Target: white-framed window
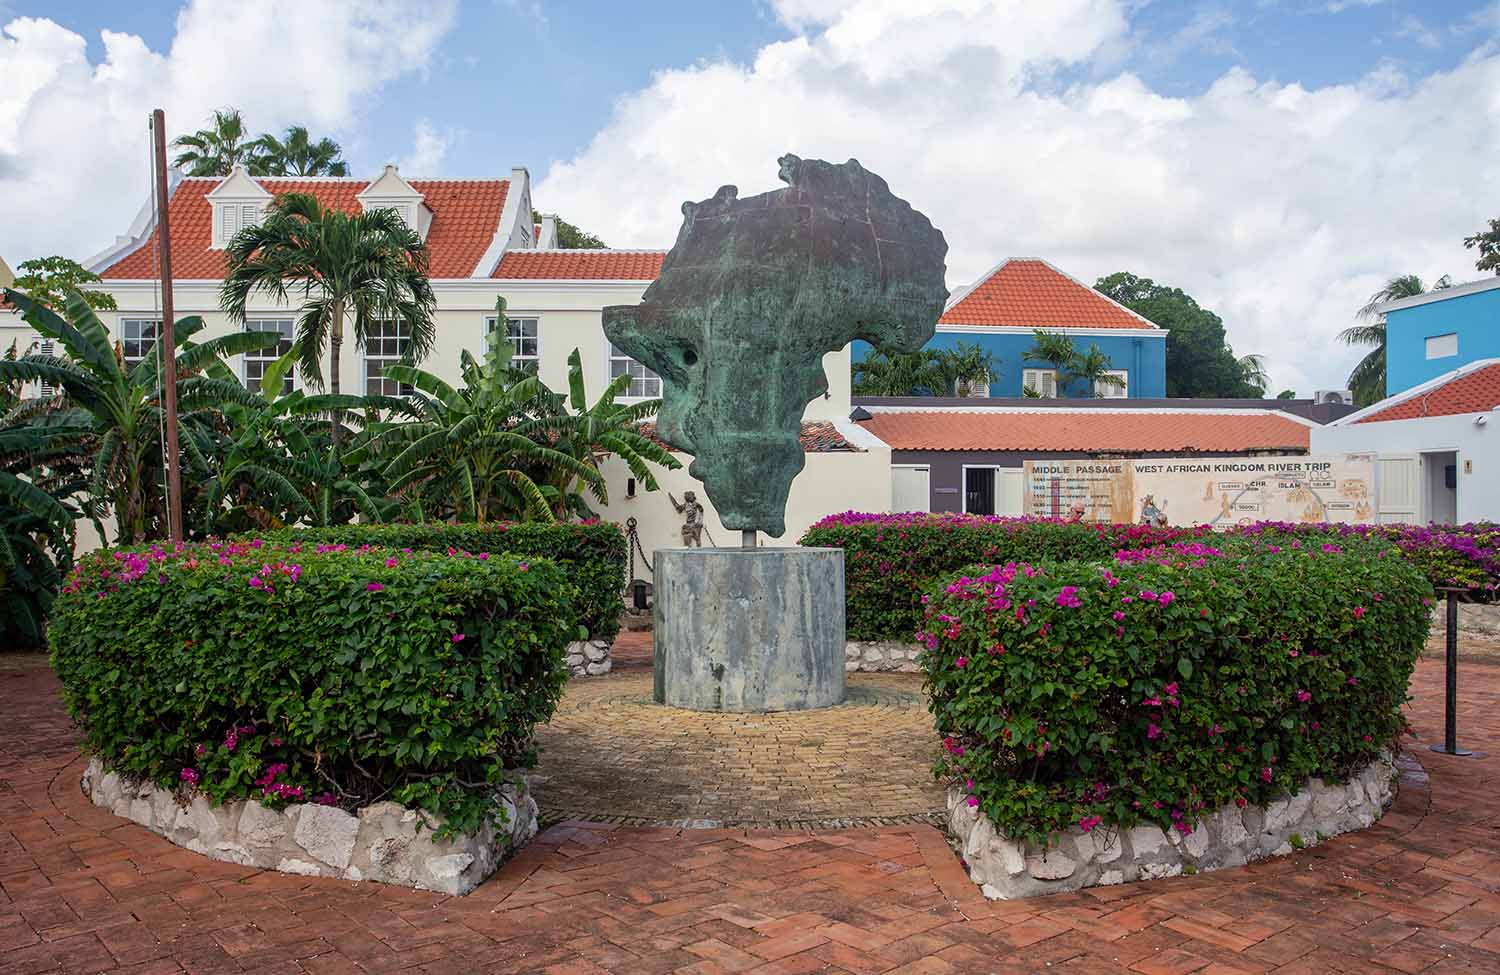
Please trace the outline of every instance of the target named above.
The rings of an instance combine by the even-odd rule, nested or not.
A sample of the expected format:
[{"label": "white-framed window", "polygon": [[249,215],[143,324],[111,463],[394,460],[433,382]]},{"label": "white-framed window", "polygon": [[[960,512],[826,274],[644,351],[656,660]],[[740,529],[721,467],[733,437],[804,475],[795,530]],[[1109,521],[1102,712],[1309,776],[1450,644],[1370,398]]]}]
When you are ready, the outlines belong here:
[{"label": "white-framed window", "polygon": [[1429,360],[1456,356],[1458,352],[1458,337],[1456,333],[1447,333],[1439,335],[1427,337],[1425,341],[1425,357]]},{"label": "white-framed window", "polygon": [[1023,372],[1023,389],[1031,389],[1044,398],[1054,398],[1058,397],[1057,380],[1057,371],[1053,369],[1043,369],[1025,368]]},{"label": "white-framed window", "polygon": [[[277,346],[249,351],[243,356],[243,368],[245,385],[251,392],[260,391],[262,378],[268,366],[291,350],[294,339],[294,321],[289,318],[247,319],[245,327],[246,332],[278,332],[282,337]],[[283,380],[283,394],[292,392],[295,386],[294,367],[287,370]]]},{"label": "white-framed window", "polygon": [[616,347],[611,342],[608,347],[609,359],[609,372],[611,383],[620,375],[629,375],[631,378],[628,386],[623,393],[623,397],[640,399],[661,397],[661,381],[659,376],[650,369],[630,357]]},{"label": "white-framed window", "polygon": [[1016,467],[1008,468],[995,465],[962,465],[963,485],[962,508],[964,513],[983,515],[1018,516],[1025,513],[1025,481],[1023,469]]},{"label": "white-framed window", "polygon": [[160,336],[161,319],[150,319],[127,318],[120,320],[120,337],[126,370],[132,369],[152,352],[156,342]]},{"label": "white-framed window", "polygon": [[389,319],[371,322],[367,331],[365,350],[365,395],[405,396],[411,394],[413,387],[385,376],[384,371],[386,367],[404,362],[410,348],[410,327],[403,320]]},{"label": "white-framed window", "polygon": [[[47,356],[51,356],[55,354],[55,344],[53,340],[49,339],[42,339],[39,345],[39,354]],[[51,383],[45,380],[39,381],[39,390],[41,397],[45,398],[54,396],[56,392],[56,387]]]},{"label": "white-framed window", "polygon": [[1128,398],[1128,370],[1107,370],[1106,375],[1118,379],[1117,384],[1101,380],[1096,380],[1094,392],[1097,398]]},{"label": "white-framed window", "polygon": [[225,202],[215,205],[216,214],[215,229],[217,233],[217,246],[221,249],[228,246],[234,236],[243,229],[259,224],[263,207],[257,203],[243,203]]},{"label": "white-framed window", "polygon": [[[533,316],[527,317],[507,317],[507,337],[511,342],[513,350],[513,361],[518,367],[535,372],[539,367],[539,319]],[[488,316],[485,320],[485,331],[486,337],[495,330],[497,320],[495,316]]]}]

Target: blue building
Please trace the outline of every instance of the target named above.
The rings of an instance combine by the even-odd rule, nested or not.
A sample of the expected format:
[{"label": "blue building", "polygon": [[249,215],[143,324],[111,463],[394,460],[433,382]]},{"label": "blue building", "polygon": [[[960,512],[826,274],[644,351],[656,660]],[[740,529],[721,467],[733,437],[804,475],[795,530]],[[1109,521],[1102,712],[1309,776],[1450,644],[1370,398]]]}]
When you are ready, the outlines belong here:
[{"label": "blue building", "polygon": [[[960,289],[951,296],[927,349],[951,349],[959,342],[978,345],[995,355],[995,366],[987,392],[989,397],[1021,397],[1028,386],[1044,397],[1164,398],[1166,331],[1041,259],[1011,258],[1000,264],[968,289]],[[1059,390],[1057,371],[1044,362],[1026,360],[1025,353],[1035,346],[1035,333],[1037,329],[1068,335],[1080,353],[1095,345],[1108,357],[1119,382],[1089,389],[1079,380]],[[856,362],[869,353],[870,346],[860,341],[851,352]]]},{"label": "blue building", "polygon": [[1500,277],[1493,277],[1387,303],[1379,308],[1386,321],[1386,393],[1389,397],[1478,360],[1500,357]]}]

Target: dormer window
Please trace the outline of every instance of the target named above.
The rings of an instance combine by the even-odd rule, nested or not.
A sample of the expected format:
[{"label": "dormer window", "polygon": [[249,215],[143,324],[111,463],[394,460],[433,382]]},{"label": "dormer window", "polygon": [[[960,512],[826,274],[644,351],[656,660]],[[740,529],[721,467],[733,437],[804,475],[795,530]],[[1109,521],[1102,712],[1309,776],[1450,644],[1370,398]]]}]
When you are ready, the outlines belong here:
[{"label": "dormer window", "polygon": [[425,197],[401,176],[394,165],[387,165],[380,176],[356,196],[364,212],[386,209],[392,210],[425,241],[433,216],[432,211],[425,205]]},{"label": "dormer window", "polygon": [[239,232],[260,222],[272,196],[240,166],[236,166],[228,177],[205,196],[212,206],[212,247],[224,250]]}]

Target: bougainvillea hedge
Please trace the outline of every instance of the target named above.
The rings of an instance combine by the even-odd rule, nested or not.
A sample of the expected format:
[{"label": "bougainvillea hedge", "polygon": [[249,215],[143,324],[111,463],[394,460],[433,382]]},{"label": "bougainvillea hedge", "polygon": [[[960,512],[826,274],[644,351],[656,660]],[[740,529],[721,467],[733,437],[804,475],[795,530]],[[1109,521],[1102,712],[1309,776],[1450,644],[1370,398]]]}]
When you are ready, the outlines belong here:
[{"label": "bougainvillea hedge", "polygon": [[1188,832],[1197,818],[1231,802],[1265,804],[1315,775],[1338,778],[1369,763],[1403,731],[1408,680],[1426,636],[1433,589],[1411,562],[1388,550],[1343,551],[1338,544],[1260,545],[1250,552],[1228,553],[1207,540],[1119,553],[1105,564],[1062,562],[1040,567],[1013,563],[957,576],[935,587],[926,609],[923,663],[938,731],[945,737],[941,767],[1002,832],[1040,842],[1051,832],[1077,827],[1129,827],[1144,821]]},{"label": "bougainvillea hedge", "polygon": [[1155,528],[1131,525],[1066,524],[1060,521],[951,514],[869,514],[846,512],[823,519],[809,528],[800,541],[801,545],[839,547],[845,551],[847,637],[855,640],[910,639],[922,622],[921,597],[925,588],[941,576],[970,565],[1003,563],[1011,561],[1104,560],[1118,549],[1141,547],[1213,534],[1208,528]]},{"label": "bougainvillea hedge", "polygon": [[1500,526],[1485,524],[1450,526],[1300,524],[1261,521],[1220,534],[1205,526],[1155,528],[1136,525],[1068,523],[1054,520],[952,514],[874,514],[847,512],[827,517],[810,528],[801,539],[801,545],[842,547],[845,551],[847,634],[851,640],[909,639],[921,623],[921,592],[936,579],[970,565],[1022,561],[1036,564],[1064,560],[1104,561],[1115,551],[1183,541],[1215,539],[1219,547],[1240,548],[1241,540],[1289,543],[1299,539],[1312,543],[1331,542],[1372,552],[1394,546],[1423,571],[1435,586],[1452,585],[1467,588],[1478,598],[1492,598],[1500,587]]},{"label": "bougainvillea hedge", "polygon": [[452,829],[473,830],[489,810],[491,789],[531,758],[533,728],[551,717],[567,677],[563,649],[580,631],[576,592],[562,568],[547,561],[328,546],[217,542],[183,547],[99,552],[82,560],[56,601],[49,635],[53,665],[86,745],[114,769],[167,786],[200,790],[216,802],[253,797],[270,804],[312,800],[352,808],[383,798],[440,815]]},{"label": "bougainvillea hedge", "polygon": [[590,638],[612,641],[620,627],[628,550],[625,538],[618,525],[605,522],[581,523],[406,524],[346,525],[327,528],[282,529],[257,536],[268,541],[378,546],[423,551],[505,554],[530,559],[544,558],[562,565],[581,595],[582,617]]}]

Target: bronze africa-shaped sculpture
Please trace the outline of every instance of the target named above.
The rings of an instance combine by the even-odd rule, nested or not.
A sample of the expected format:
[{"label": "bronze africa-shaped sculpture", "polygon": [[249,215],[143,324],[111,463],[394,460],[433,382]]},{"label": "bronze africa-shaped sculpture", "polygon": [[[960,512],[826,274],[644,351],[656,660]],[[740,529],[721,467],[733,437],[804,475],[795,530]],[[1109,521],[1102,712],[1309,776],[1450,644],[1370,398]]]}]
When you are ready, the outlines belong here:
[{"label": "bronze africa-shaped sculpture", "polygon": [[660,272],[639,305],[603,309],[604,332],[617,348],[654,370],[662,378],[663,402],[655,432],[666,444],[695,456],[688,473],[702,482],[726,528],[783,535],[789,486],[805,464],[799,429],[805,405],[828,389],[822,356],[860,338],[890,352],[915,351],[931,338],[946,299],[944,238],[921,213],[891,193],[885,181],[852,159],[842,165],[785,155],[778,161],[785,188],[740,200],[736,186],[723,186],[709,201],[683,203],[684,222]]}]

